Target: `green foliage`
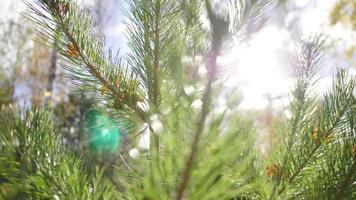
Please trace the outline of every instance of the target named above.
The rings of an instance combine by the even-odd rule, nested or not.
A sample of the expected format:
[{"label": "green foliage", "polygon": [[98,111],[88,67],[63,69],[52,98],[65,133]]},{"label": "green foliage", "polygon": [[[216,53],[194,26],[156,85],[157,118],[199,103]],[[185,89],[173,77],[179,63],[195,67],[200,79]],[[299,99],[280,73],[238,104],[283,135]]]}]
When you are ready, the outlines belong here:
[{"label": "green foliage", "polygon": [[[318,67],[320,64],[320,49],[321,41],[318,39],[307,39],[302,43],[300,56],[297,60],[297,68],[301,69],[298,76],[296,87],[293,93],[293,100],[291,104],[291,109],[293,116],[289,122],[285,125],[283,136],[284,143],[280,146],[273,159],[274,172],[271,173],[275,180],[271,198],[278,196],[285,198],[310,198],[335,199],[352,198],[354,194],[350,193],[352,182],[348,179],[352,179],[355,173],[355,169],[351,167],[355,161],[354,155],[350,154],[352,144],[354,144],[354,118],[349,116],[355,114],[355,98],[353,94],[356,85],[354,79],[348,80],[349,77],[344,70],[340,70],[336,76],[331,90],[325,96],[320,107],[313,96],[314,92],[310,91],[315,82],[315,78]],[[339,152],[347,152],[347,154],[341,154],[341,160],[347,161],[342,163],[338,160]],[[344,167],[349,170],[342,172]],[[339,183],[346,181],[345,185]],[[323,177],[321,182],[319,177]],[[344,172],[343,176],[339,174]]]},{"label": "green foliage", "polygon": [[112,58],[111,52],[108,57],[104,54],[103,39],[90,17],[88,12],[80,8],[72,1],[47,0],[43,1],[37,1],[33,4],[26,3],[31,10],[29,17],[35,22],[41,36],[50,45],[55,44],[54,47],[68,66],[66,68],[70,73],[75,83],[81,86],[83,90],[96,92],[101,95],[98,96],[101,102],[106,102],[107,107],[115,108],[123,111],[122,114],[130,114],[134,113],[138,114],[141,118],[145,117],[143,112],[136,104],[141,97],[140,89],[136,80],[136,75],[122,62],[121,58]]},{"label": "green foliage", "polygon": [[[184,198],[195,199],[229,199],[237,196],[260,197],[265,195],[265,191],[263,191],[263,180],[259,180],[260,164],[254,151],[253,146],[253,137],[254,133],[253,124],[253,120],[246,114],[234,114],[234,111],[228,111],[223,113],[212,113],[211,119],[204,129],[198,144],[197,153],[191,169],[191,176],[186,184]],[[159,133],[159,150],[155,148],[149,151],[148,155],[143,154],[131,163],[132,168],[127,174],[124,167],[118,169],[119,176],[117,177],[122,183],[125,189],[124,192],[125,199],[177,199],[183,172],[187,165],[186,160],[191,153],[190,147],[197,129],[195,120],[189,120],[192,116],[199,119],[198,110],[192,110],[190,106],[193,100],[182,97],[176,99],[169,95],[168,91],[163,91],[163,105],[168,111],[164,115],[159,115],[158,119],[154,119],[154,123],[162,123],[164,126],[155,133]],[[167,89],[172,88],[163,84],[163,89]],[[139,164],[134,162],[139,160]]]},{"label": "green foliage", "polygon": [[[160,1],[140,1],[134,0],[132,1],[128,1],[129,7],[127,12],[129,17],[127,22],[129,46],[130,46],[132,53],[129,54],[130,65],[139,76],[140,80],[146,89],[146,93],[152,106],[158,107],[160,102],[159,86],[167,73],[168,70],[172,71],[179,68],[177,66],[178,62],[174,63],[168,63],[173,55],[170,49],[173,49],[173,45],[180,45],[179,35],[183,30],[182,22],[178,20],[181,18],[181,11],[178,6],[179,6],[178,1],[170,1],[164,0]],[[174,53],[180,55],[181,55],[181,48],[177,48]]]},{"label": "green foliage", "polygon": [[11,199],[110,199],[114,198],[116,193],[112,185],[103,179],[101,170],[90,179],[83,171],[81,164],[80,158],[65,150],[57,134],[51,125],[50,113],[48,111],[38,110],[28,111],[19,117],[10,110],[2,109],[0,115],[1,144],[0,148],[1,154],[0,158],[1,162],[0,173],[0,177],[1,181],[0,188],[5,197]]},{"label": "green foliage", "polygon": [[[203,1],[185,0],[178,1],[158,0],[149,1],[129,0],[127,14],[128,37],[131,50],[128,57],[116,62],[112,61],[112,57],[104,55],[102,40],[87,12],[79,8],[72,0],[37,0],[29,4],[31,18],[36,24],[41,35],[50,41],[61,55],[74,80],[86,91],[94,91],[101,101],[96,104],[105,108],[112,114],[121,114],[135,124],[143,126],[143,131],[150,135],[148,150],[141,149],[139,155],[130,158],[125,150],[118,152],[121,160],[114,163],[114,168],[102,169],[93,174],[83,172],[82,163],[86,163],[86,158],[75,155],[65,150],[51,125],[48,113],[36,110],[17,117],[7,110],[0,116],[1,148],[0,188],[7,192],[4,198],[12,198],[7,190],[12,187],[15,194],[35,199],[51,198],[68,199],[205,199],[313,199],[354,198],[353,182],[355,178],[355,100],[354,95],[355,81],[342,70],[336,75],[333,87],[325,96],[323,102],[318,102],[312,89],[317,80],[318,70],[321,66],[322,41],[318,38],[308,38],[302,41],[298,49],[295,66],[297,79],[290,107],[293,117],[285,123],[281,132],[282,144],[277,146],[266,162],[259,156],[254,147],[255,127],[253,116],[232,106],[220,112],[214,107],[216,82],[221,72],[217,60],[228,42],[232,33],[238,32],[249,37],[258,23],[265,7],[270,1],[253,1],[233,0],[222,3],[219,11],[217,5],[208,0]],[[201,64],[206,67],[207,77],[186,77]],[[187,86],[193,87],[194,93],[184,91]],[[208,27],[204,27],[201,17],[208,22]],[[182,57],[191,58],[192,62],[184,62]],[[204,62],[195,61],[200,56]],[[128,135],[135,135],[135,128]]]}]

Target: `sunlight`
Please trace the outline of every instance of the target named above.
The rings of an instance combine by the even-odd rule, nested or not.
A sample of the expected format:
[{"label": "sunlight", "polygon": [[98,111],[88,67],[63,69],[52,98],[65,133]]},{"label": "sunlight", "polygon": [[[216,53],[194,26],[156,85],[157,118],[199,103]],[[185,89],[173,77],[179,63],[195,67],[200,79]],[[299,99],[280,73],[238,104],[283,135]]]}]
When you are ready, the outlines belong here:
[{"label": "sunlight", "polygon": [[[252,40],[245,44],[241,44],[241,42],[237,42],[227,54],[221,58],[221,63],[230,65],[233,72],[226,83],[227,88],[239,87],[244,97],[240,106],[244,109],[264,109],[268,104],[267,94],[272,97],[273,102],[278,107],[285,105],[288,101],[288,93],[292,89],[293,83],[293,78],[291,74],[293,64],[291,59],[294,55],[294,36],[290,30],[281,28],[276,25],[269,25],[259,32]],[[341,38],[352,43],[351,35],[343,28],[339,26],[329,26],[327,18],[336,0],[318,0],[316,1],[306,0],[295,1],[297,7],[304,8],[290,13],[287,17],[293,19],[297,16],[299,12],[303,13],[300,18],[300,24],[296,25],[301,33],[317,34],[322,32],[325,36],[331,40],[339,39]],[[321,72],[323,75],[320,79],[320,83],[316,85],[318,95],[321,97],[331,83],[331,76],[336,72],[335,62],[339,63],[343,61],[339,59],[333,61],[332,55],[329,54],[328,60],[323,66]],[[350,72],[353,73],[351,68]]]},{"label": "sunlight", "polygon": [[288,56],[282,49],[294,49],[291,45],[287,46],[290,39],[289,33],[274,26],[269,26],[265,28],[248,43],[243,45],[237,44],[233,47],[226,57],[223,57],[223,62],[232,63],[233,74],[229,79],[227,83],[228,87],[238,86],[242,91],[244,98],[240,106],[245,109],[249,109],[253,108],[257,109],[261,109],[267,106],[267,100],[264,96],[268,94],[272,95],[272,97],[282,96],[286,95],[291,85],[292,81],[288,72],[288,66],[285,65],[289,63]]}]

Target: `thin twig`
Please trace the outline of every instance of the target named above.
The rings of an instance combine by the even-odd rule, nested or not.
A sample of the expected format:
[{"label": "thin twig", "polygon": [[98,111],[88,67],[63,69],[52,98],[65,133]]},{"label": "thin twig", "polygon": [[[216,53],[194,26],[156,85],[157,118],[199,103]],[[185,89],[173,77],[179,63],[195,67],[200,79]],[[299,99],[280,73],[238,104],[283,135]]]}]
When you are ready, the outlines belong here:
[{"label": "thin twig", "polygon": [[157,110],[159,105],[158,99],[159,97],[158,78],[159,63],[160,55],[160,17],[161,9],[160,0],[159,0],[156,2],[155,9],[155,17],[154,36],[154,55],[153,74],[153,103],[156,107]]},{"label": "thin twig", "polygon": [[176,195],[177,193],[176,199],[179,200],[183,199],[186,188],[187,188],[193,166],[194,161],[197,155],[199,148],[199,142],[203,133],[204,126],[209,110],[210,103],[211,99],[212,85],[216,77],[217,69],[217,57],[219,53],[222,37],[224,35],[220,35],[220,37],[214,37],[215,33],[214,32],[214,25],[213,21],[216,16],[212,12],[211,7],[209,1],[205,1],[207,10],[209,15],[209,19],[213,28],[213,34],[211,54],[208,58],[207,62],[208,76],[208,80],[205,91],[203,95],[202,102],[202,109],[201,113],[200,118],[197,124],[197,128],[191,148],[191,152],[186,163],[186,166],[182,174],[182,177],[180,183],[176,189]]},{"label": "thin twig", "polygon": [[[84,54],[80,48],[77,42],[74,38],[69,32],[69,31],[65,25],[65,24],[62,18],[58,16],[60,24],[63,31],[66,35],[71,43],[73,44],[75,48],[78,52],[80,57],[86,65],[91,73],[107,88],[116,96],[120,96],[119,95],[116,90],[115,90],[113,85],[102,76],[99,71],[96,70],[94,66]],[[137,106],[127,105],[145,122],[147,122],[147,118],[145,112],[138,107]]]},{"label": "thin twig", "polygon": [[[312,150],[307,156],[302,163],[288,180],[287,183],[290,184],[294,181],[294,180],[307,165],[308,164],[310,160],[321,146],[321,142],[319,142]],[[326,131],[324,132],[328,135],[325,136],[327,137],[332,134],[333,131],[336,127],[339,121],[346,110],[347,108],[347,106],[345,106],[343,110],[340,113],[337,118],[333,123],[331,127]],[[285,191],[286,187],[286,185],[285,185],[278,191],[278,195],[280,195]]]}]

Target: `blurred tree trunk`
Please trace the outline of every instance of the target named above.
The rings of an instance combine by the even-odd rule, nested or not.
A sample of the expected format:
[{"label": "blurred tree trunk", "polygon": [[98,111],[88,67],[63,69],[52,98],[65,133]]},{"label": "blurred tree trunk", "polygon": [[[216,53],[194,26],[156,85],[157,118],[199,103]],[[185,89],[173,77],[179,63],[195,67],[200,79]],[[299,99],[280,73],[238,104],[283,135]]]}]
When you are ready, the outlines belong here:
[{"label": "blurred tree trunk", "polygon": [[50,62],[50,65],[48,73],[48,79],[47,86],[45,94],[45,105],[46,105],[50,104],[52,95],[53,93],[53,87],[56,76],[57,60],[57,54],[55,50],[52,50]]}]

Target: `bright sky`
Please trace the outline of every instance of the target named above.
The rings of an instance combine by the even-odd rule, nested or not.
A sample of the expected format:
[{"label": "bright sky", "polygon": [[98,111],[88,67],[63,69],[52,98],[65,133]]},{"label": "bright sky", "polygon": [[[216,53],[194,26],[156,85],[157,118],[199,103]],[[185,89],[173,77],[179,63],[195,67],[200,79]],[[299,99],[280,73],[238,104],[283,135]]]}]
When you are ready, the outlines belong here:
[{"label": "bright sky", "polygon": [[[272,21],[266,23],[265,28],[254,37],[254,39],[247,44],[236,44],[227,55],[222,56],[223,63],[230,63],[232,66],[233,73],[227,83],[227,87],[233,87],[237,85],[242,90],[244,98],[240,106],[246,109],[261,109],[267,106],[268,102],[264,95],[269,94],[273,97],[285,97],[279,101],[275,101],[277,107],[283,106],[288,100],[288,94],[294,82],[290,72],[291,63],[289,62],[294,52],[293,34],[296,34]],[[332,39],[336,39],[341,38],[349,42],[356,43],[356,37],[354,32],[346,30],[340,26],[336,26],[330,27],[328,19],[332,8],[336,0],[295,0],[297,7],[302,8],[290,12],[286,17],[286,22],[295,23],[295,18],[300,16],[300,28],[302,33],[315,34],[321,33]],[[326,91],[332,80],[332,75],[335,71],[335,63],[340,64],[340,59],[333,60],[329,53],[326,58],[322,73],[323,74],[317,88],[318,92],[321,94]],[[271,18],[273,21],[273,13]]]},{"label": "bright sky", "polygon": [[264,97],[265,94],[269,93],[273,96],[285,95],[285,94],[290,88],[292,84],[288,71],[281,58],[283,55],[282,49],[287,47],[287,50],[291,50],[293,46],[287,42],[290,41],[288,32],[279,29],[275,26],[267,26],[251,41],[247,44],[236,44],[231,50],[231,52],[223,57],[223,62],[226,62],[231,65],[230,69],[233,72],[226,84],[227,87],[235,87],[237,86],[242,90],[244,98],[241,106],[246,109],[253,108],[261,109],[267,105],[266,99]]}]

